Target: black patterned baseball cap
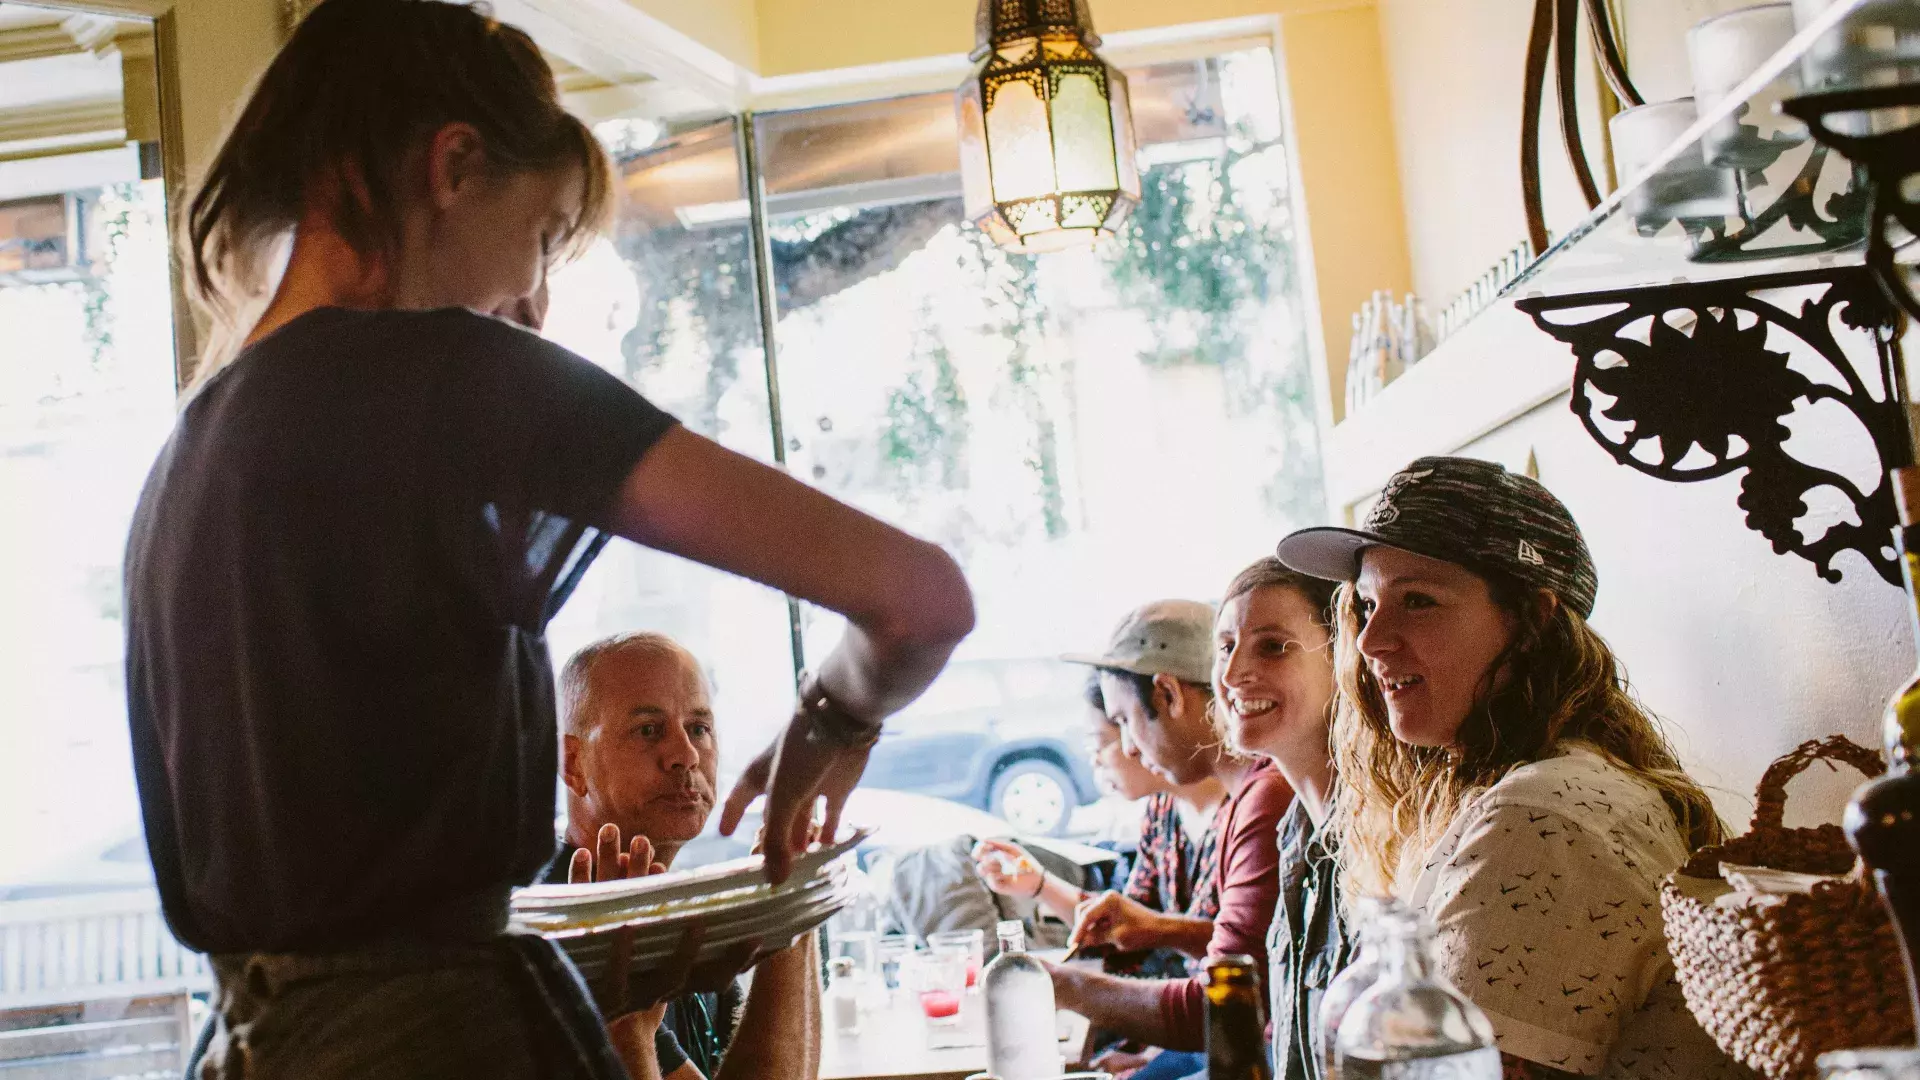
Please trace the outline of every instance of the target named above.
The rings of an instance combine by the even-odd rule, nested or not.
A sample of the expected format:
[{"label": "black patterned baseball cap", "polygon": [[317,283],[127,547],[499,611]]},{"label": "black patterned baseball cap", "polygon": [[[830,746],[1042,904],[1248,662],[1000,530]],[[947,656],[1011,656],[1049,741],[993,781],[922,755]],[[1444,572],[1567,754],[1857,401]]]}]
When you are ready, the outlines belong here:
[{"label": "black patterned baseball cap", "polygon": [[1551,591],[1583,617],[1591,616],[1597,592],[1597,572],[1578,526],[1565,506],[1537,480],[1510,472],[1496,463],[1461,457],[1427,457],[1416,460],[1391,478],[1359,529],[1316,527],[1293,532],[1278,544],[1277,557],[1295,571],[1328,580],[1351,581],[1358,577],[1360,554],[1370,546],[1387,546],[1461,565],[1478,573],[1501,575]]}]

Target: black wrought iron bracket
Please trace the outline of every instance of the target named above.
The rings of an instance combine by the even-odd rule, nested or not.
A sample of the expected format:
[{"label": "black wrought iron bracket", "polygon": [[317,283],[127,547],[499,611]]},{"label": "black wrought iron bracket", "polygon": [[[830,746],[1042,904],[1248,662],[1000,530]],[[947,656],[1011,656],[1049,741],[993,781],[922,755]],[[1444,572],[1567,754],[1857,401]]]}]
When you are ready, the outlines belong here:
[{"label": "black wrought iron bracket", "polygon": [[[1617,462],[1660,480],[1695,483],[1746,470],[1737,502],[1751,527],[1770,541],[1775,552],[1806,558],[1827,582],[1842,580],[1834,559],[1845,550],[1858,551],[1888,583],[1900,586],[1899,564],[1888,542],[1897,517],[1885,470],[1910,461],[1897,332],[1899,315],[1864,265],[1739,278],[1515,300],[1540,329],[1572,347],[1577,359],[1570,405],[1590,434]],[[1803,402],[1833,401],[1845,407],[1873,440],[1883,467],[1877,485],[1864,489],[1840,472],[1803,461],[1786,451],[1791,432],[1784,420]],[[1808,494],[1819,488],[1834,488],[1853,504],[1855,520],[1838,522],[1809,539],[1795,525],[1809,511]],[[1833,377],[1816,381],[1790,366],[1788,353],[1767,345],[1775,327],[1797,339],[1831,368]],[[1877,379],[1865,379],[1843,349],[1843,335],[1865,334],[1873,345]],[[1657,462],[1641,455],[1650,443],[1658,447]]]},{"label": "black wrought iron bracket", "polygon": [[[1766,187],[1762,169],[1735,173],[1741,211],[1731,230],[1725,219],[1680,221],[1691,243],[1690,261],[1705,263],[1724,263],[1820,254],[1854,247],[1866,238],[1866,212],[1871,195],[1863,177],[1856,175],[1846,187],[1829,195],[1822,204],[1816,190],[1829,155],[1829,148],[1815,144],[1795,177],[1763,203],[1760,194]],[[1765,243],[1783,223],[1804,239],[1792,244]]]},{"label": "black wrought iron bracket", "polygon": [[[1909,110],[1920,105],[1920,84],[1906,83],[1862,90],[1841,90],[1808,94],[1781,102],[1781,111],[1806,123],[1815,142],[1839,151],[1866,173],[1869,196],[1866,260],[1890,298],[1911,316],[1920,320],[1920,301],[1906,280],[1907,271],[1897,257],[1899,248],[1920,237],[1920,200],[1912,181],[1920,172],[1920,124],[1868,135],[1845,134],[1835,122],[1849,116],[1856,122],[1877,110]],[[1892,225],[1898,225],[1906,235],[1896,241]]]}]

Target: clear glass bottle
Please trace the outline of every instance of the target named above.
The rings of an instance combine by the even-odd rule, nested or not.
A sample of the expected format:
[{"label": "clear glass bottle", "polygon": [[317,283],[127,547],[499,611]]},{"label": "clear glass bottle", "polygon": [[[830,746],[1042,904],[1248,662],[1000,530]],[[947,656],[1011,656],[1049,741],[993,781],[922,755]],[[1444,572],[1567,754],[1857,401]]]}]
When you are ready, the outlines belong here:
[{"label": "clear glass bottle", "polygon": [[1380,935],[1381,976],[1355,999],[1341,1020],[1335,1043],[1336,1075],[1341,1080],[1500,1080],[1502,1069],[1492,1027],[1482,1011],[1438,974],[1432,923],[1422,917],[1412,917],[1379,924],[1390,931]]},{"label": "clear glass bottle", "polygon": [[1335,1077],[1335,1038],[1342,1020],[1354,1001],[1381,976],[1381,940],[1384,935],[1401,932],[1401,923],[1411,917],[1404,904],[1392,897],[1361,896],[1352,901],[1351,910],[1358,947],[1353,958],[1329,984],[1318,1007],[1314,1032],[1314,1052],[1320,1063],[1321,1076]]},{"label": "clear glass bottle", "polygon": [[997,923],[999,954],[986,968],[982,979],[987,1024],[988,1072],[997,1080],[1051,1080],[1062,1075],[1064,1066],[1056,1032],[1056,1010],[1051,977],[1044,966],[1026,952],[1024,926],[1016,919]]},{"label": "clear glass bottle", "polygon": [[1235,954],[1210,957],[1205,966],[1207,1080],[1273,1080],[1265,1039],[1266,1025],[1257,966],[1251,956]]}]

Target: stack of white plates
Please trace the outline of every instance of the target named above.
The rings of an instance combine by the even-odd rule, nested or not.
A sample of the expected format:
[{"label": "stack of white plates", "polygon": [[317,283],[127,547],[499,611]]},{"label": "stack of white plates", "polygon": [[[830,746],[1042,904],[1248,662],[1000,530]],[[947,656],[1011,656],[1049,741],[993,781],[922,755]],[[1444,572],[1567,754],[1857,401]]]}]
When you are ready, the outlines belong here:
[{"label": "stack of white plates", "polygon": [[591,884],[531,886],[513,894],[512,928],[557,940],[590,982],[605,972],[617,929],[630,933],[631,967],[637,974],[673,958],[687,930],[698,924],[705,931],[695,963],[717,959],[737,945],[758,940],[764,953],[781,948],[823,923],[851,900],[845,856],[867,835],[862,831],[837,843],[820,847],[796,859],[789,880],[775,887],[766,880],[760,855],[686,871]]}]

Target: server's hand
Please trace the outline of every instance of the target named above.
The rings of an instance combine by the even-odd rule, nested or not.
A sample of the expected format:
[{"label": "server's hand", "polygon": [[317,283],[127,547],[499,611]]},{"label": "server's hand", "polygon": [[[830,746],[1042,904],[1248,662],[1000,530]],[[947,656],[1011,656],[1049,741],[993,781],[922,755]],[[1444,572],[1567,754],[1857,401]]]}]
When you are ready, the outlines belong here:
[{"label": "server's hand", "polygon": [[[763,841],[768,877],[777,884],[789,876],[794,855],[804,851],[814,833],[829,840],[837,836],[840,818],[847,798],[863,774],[872,747],[840,745],[815,737],[813,718],[804,710],[798,710],[785,731],[748,766],[730,793],[720,820],[720,833],[731,836],[752,800],[765,793],[767,800],[763,813]],[[815,805],[824,798],[826,811],[817,826],[814,819]]]}]

